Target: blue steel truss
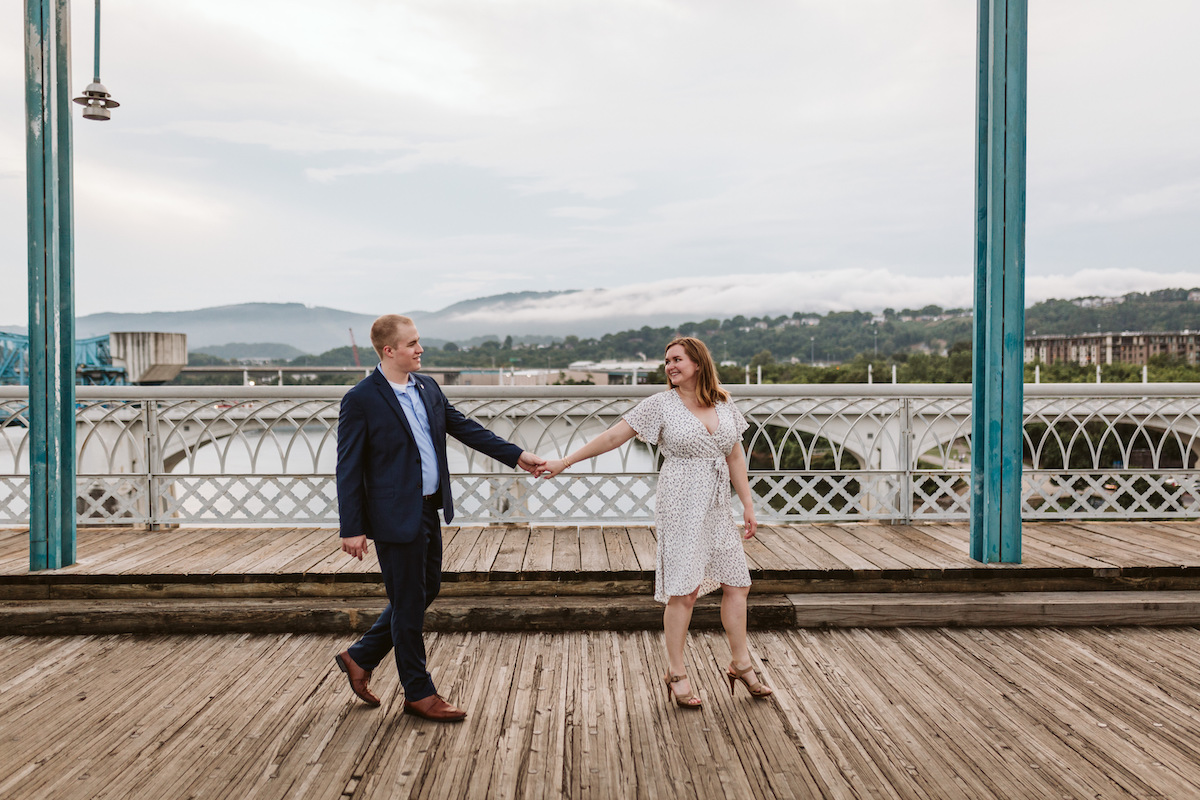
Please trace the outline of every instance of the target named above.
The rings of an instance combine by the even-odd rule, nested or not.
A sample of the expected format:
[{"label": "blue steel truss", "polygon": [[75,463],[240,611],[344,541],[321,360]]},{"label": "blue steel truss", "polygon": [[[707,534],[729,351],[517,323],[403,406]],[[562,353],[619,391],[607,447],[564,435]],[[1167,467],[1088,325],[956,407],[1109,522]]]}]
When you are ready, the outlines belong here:
[{"label": "blue steel truss", "polygon": [[29,346],[28,338],[14,334],[0,332],[0,385],[28,385],[28,368]]},{"label": "blue steel truss", "polygon": [[[109,336],[105,335],[74,341],[76,384],[81,385],[112,386],[127,384],[125,369],[113,364],[109,346]],[[29,338],[23,335],[0,332],[0,385],[28,385],[30,345]]]}]

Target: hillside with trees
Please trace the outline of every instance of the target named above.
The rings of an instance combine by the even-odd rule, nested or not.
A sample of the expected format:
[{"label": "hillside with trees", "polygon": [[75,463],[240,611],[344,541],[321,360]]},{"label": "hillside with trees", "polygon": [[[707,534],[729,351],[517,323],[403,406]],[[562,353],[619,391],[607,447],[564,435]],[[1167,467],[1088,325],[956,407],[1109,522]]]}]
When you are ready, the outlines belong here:
[{"label": "hillside with trees", "polygon": [[[656,360],[675,335],[693,335],[705,340],[722,367],[722,380],[741,383],[747,364],[754,373],[761,365],[765,382],[866,382],[869,363],[876,382],[890,381],[893,364],[900,382],[957,382],[970,381],[972,322],[970,309],[946,309],[932,305],[917,309],[885,309],[880,315],[855,310],[821,314],[798,312],[788,316],[711,319],[674,326],[644,327],[592,338],[569,336],[557,341],[488,337],[465,343],[445,342],[426,350],[423,362],[432,367],[562,369],[572,362],[617,359]],[[1100,331],[1168,331],[1200,328],[1200,302],[1188,300],[1189,290],[1175,289],[1144,293],[1130,293],[1121,298],[1081,298],[1073,301],[1053,300],[1035,304],[1026,311],[1026,333],[1070,335]],[[349,346],[281,362],[289,365],[351,366],[355,360]],[[1151,363],[1151,380],[1200,380],[1198,369],[1160,359]],[[1095,380],[1094,368],[1055,365],[1040,368],[1043,382]],[[1105,368],[1105,381],[1141,380],[1141,367],[1114,365]],[[358,348],[363,364],[375,358],[369,346]],[[181,381],[198,382],[196,376],[181,376]],[[317,382],[342,382],[332,377]],[[212,365],[212,355],[201,360]]]}]

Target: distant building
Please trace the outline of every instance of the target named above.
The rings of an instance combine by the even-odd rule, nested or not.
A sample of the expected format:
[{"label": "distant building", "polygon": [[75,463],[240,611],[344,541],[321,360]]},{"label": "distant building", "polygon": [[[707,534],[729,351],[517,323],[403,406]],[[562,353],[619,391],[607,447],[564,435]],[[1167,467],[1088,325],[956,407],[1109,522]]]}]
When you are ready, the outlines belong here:
[{"label": "distant building", "polygon": [[1025,363],[1039,361],[1047,364],[1067,362],[1083,365],[1123,363],[1142,365],[1147,364],[1150,357],[1160,355],[1183,359],[1190,365],[1196,365],[1200,356],[1200,332],[1186,330],[1171,332],[1142,332],[1094,333],[1071,336],[1044,335],[1027,337],[1025,341]]},{"label": "distant building", "polygon": [[1189,291],[1188,297],[1188,301],[1193,302],[1200,302],[1200,290]]},{"label": "distant building", "polygon": [[566,369],[555,373],[563,380],[573,380],[577,382],[589,381],[596,385],[627,385],[635,382],[644,383],[647,375],[652,374],[662,365],[662,361],[621,361],[614,360],[601,362],[585,361],[572,362]]},{"label": "distant building", "polygon": [[1120,304],[1125,302],[1125,297],[1103,297],[1094,296],[1090,297],[1080,298],[1069,301],[1073,304],[1082,308],[1094,308]]}]

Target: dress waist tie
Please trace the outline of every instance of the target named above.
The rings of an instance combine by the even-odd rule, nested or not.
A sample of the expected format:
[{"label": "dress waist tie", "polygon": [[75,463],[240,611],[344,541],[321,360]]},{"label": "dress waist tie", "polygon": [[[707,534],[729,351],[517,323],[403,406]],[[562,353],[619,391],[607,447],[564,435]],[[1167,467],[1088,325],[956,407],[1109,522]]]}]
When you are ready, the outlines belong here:
[{"label": "dress waist tie", "polygon": [[665,462],[705,462],[712,466],[716,478],[708,505],[711,507],[720,505],[724,493],[728,491],[730,480],[730,474],[727,461],[723,456],[714,456],[712,457],[666,457]]}]

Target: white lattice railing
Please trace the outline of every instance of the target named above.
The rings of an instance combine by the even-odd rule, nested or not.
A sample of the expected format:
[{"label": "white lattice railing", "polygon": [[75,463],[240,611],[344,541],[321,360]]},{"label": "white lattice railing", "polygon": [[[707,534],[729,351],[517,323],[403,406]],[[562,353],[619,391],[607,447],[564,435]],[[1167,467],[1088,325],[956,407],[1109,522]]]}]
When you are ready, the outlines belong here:
[{"label": "white lattice railing", "polygon": [[[337,409],[345,387],[80,387],[77,398],[78,508],[80,524],[336,524],[335,470]],[[763,520],[961,520],[969,517],[970,387],[965,385],[730,386],[750,426],[745,437],[757,509]],[[1027,385],[1023,514],[1029,519],[1200,517],[1196,463],[1200,448],[1200,384]],[[450,459],[459,521],[649,521],[653,516],[657,453],[637,440],[555,480],[540,482],[450,441]],[[460,410],[527,449],[547,455],[567,453],[614,422],[639,399],[663,387],[448,387],[447,394]],[[0,524],[27,524],[29,443],[24,389],[0,387]]]}]

